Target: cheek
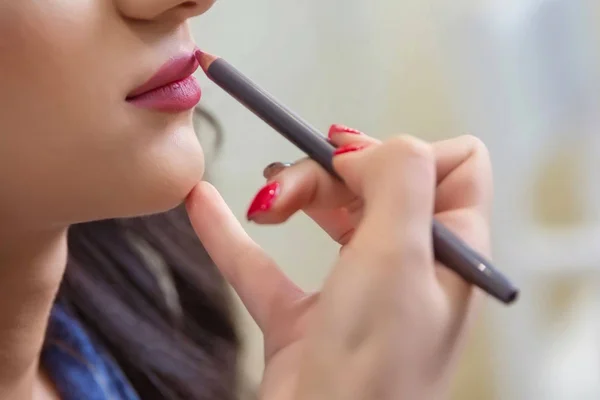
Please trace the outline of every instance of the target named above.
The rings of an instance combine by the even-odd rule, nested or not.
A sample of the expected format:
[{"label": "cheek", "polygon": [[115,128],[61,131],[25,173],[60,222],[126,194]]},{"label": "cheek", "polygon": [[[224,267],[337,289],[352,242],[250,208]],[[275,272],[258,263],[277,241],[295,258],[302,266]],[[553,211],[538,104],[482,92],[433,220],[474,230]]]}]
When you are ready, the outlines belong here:
[{"label": "cheek", "polygon": [[[19,133],[17,138],[12,137],[12,150],[30,148],[32,143],[44,149],[63,148],[69,139],[66,134],[70,127],[83,127],[93,113],[102,112],[86,91],[85,80],[92,48],[98,44],[94,31],[100,27],[101,15],[97,4],[107,2],[86,0],[76,1],[57,0],[49,2],[30,0],[19,0],[5,5],[0,16],[0,99],[0,120],[4,131]],[[100,91],[97,95],[101,98],[107,95]]]},{"label": "cheek", "polygon": [[13,204],[23,204],[32,207],[34,197],[52,197],[52,192],[36,193],[37,188],[48,189],[48,182],[56,181],[60,173],[64,179],[68,179],[65,167],[79,164],[77,157],[85,157],[77,143],[84,143],[83,137],[74,136],[75,131],[85,132],[89,115],[100,110],[91,109],[88,99],[76,99],[76,89],[83,86],[81,65],[85,66],[87,48],[94,45],[93,32],[101,15],[93,5],[107,2],[86,0],[76,1],[56,0],[52,1],[21,0],[3,2],[0,18],[0,181],[8,194],[12,195]]},{"label": "cheek", "polygon": [[[99,78],[94,74],[102,69],[101,53],[95,56],[94,49],[102,45],[102,30],[106,28],[110,20],[102,9],[97,5],[108,2],[94,0],[41,2],[34,0],[21,0],[8,6],[8,10],[3,10],[0,17],[0,59],[0,104],[4,111],[3,122],[19,119],[20,124],[24,121],[23,117],[29,117],[29,122],[52,128],[52,120],[72,119],[74,107],[84,112],[94,102],[86,96],[92,94],[92,89],[87,92],[82,88],[96,89],[101,85],[86,85],[86,78]],[[102,98],[102,91],[96,94]]]}]

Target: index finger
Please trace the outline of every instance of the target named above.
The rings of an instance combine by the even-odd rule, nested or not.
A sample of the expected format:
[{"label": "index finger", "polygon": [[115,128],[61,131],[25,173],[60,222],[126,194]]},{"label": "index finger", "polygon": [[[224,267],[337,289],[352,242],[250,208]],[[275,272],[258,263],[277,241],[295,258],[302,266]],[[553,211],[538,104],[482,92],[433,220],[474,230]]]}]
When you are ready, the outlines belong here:
[{"label": "index finger", "polygon": [[186,204],[191,222],[196,233],[210,256],[226,279],[230,283],[253,318],[262,330],[268,323],[269,316],[273,315],[274,307],[284,307],[297,300],[304,295],[303,291],[296,285],[281,271],[273,260],[250,238],[215,188],[207,182],[201,182],[189,195]]},{"label": "index finger", "polygon": [[467,135],[434,143],[432,147],[435,154],[438,180],[436,202],[436,213],[460,209],[474,209],[488,219],[492,203],[493,189],[492,167],[487,149],[481,140],[473,136]]}]

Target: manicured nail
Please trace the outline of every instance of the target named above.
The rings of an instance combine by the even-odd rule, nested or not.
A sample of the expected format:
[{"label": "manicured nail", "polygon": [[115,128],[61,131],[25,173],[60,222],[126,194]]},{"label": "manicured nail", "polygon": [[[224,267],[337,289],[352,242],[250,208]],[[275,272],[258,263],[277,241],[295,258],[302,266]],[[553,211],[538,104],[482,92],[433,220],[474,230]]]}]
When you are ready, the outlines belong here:
[{"label": "manicured nail", "polygon": [[336,149],[334,153],[335,156],[339,155],[360,150],[367,147],[363,145],[349,144],[348,145],[342,146]]},{"label": "manicured nail", "polygon": [[330,128],[328,133],[328,137],[331,139],[332,136],[337,133],[342,133],[357,134],[359,135],[364,134],[360,131],[340,124],[332,124]]},{"label": "manicured nail", "polygon": [[279,182],[271,182],[260,190],[255,197],[247,211],[247,218],[250,222],[257,214],[268,211],[272,206],[279,193],[280,187]]},{"label": "manicured nail", "polygon": [[263,171],[263,174],[264,178],[269,179],[277,174],[286,168],[287,168],[293,165],[289,163],[274,162],[266,167]]}]

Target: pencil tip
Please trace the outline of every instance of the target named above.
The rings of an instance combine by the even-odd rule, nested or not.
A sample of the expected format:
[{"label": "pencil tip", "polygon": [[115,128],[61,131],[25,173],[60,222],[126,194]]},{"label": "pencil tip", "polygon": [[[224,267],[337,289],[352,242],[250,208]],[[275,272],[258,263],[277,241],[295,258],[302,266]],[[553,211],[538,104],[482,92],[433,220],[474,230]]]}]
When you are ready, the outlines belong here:
[{"label": "pencil tip", "polygon": [[208,69],[210,66],[218,57],[209,54],[204,52],[199,49],[198,49],[193,53],[196,58],[200,66],[207,75],[208,73]]}]

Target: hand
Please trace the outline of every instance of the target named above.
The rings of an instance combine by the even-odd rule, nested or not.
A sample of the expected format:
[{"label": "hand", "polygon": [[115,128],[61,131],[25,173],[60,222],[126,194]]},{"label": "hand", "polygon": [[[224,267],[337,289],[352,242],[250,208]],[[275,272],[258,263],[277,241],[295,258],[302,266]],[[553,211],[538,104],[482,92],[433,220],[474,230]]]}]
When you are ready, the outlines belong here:
[{"label": "hand", "polygon": [[246,234],[213,187],[203,182],[189,195],[188,208],[194,228],[213,259],[238,294],[265,335],[266,368],[261,388],[261,400],[297,400],[430,399],[443,397],[473,309],[475,291],[453,272],[435,263],[432,250],[431,225],[433,215],[482,253],[489,255],[488,217],[491,199],[491,170],[486,150],[479,141],[468,136],[429,145],[410,137],[400,137],[381,143],[367,136],[343,132],[332,132],[331,141],[350,151],[336,156],[333,165],[348,187],[334,180],[309,159],[290,167],[268,172],[270,186],[261,192],[248,215],[256,223],[270,224],[284,221],[302,209],[344,247],[320,293],[308,295],[286,278],[276,265]]}]

